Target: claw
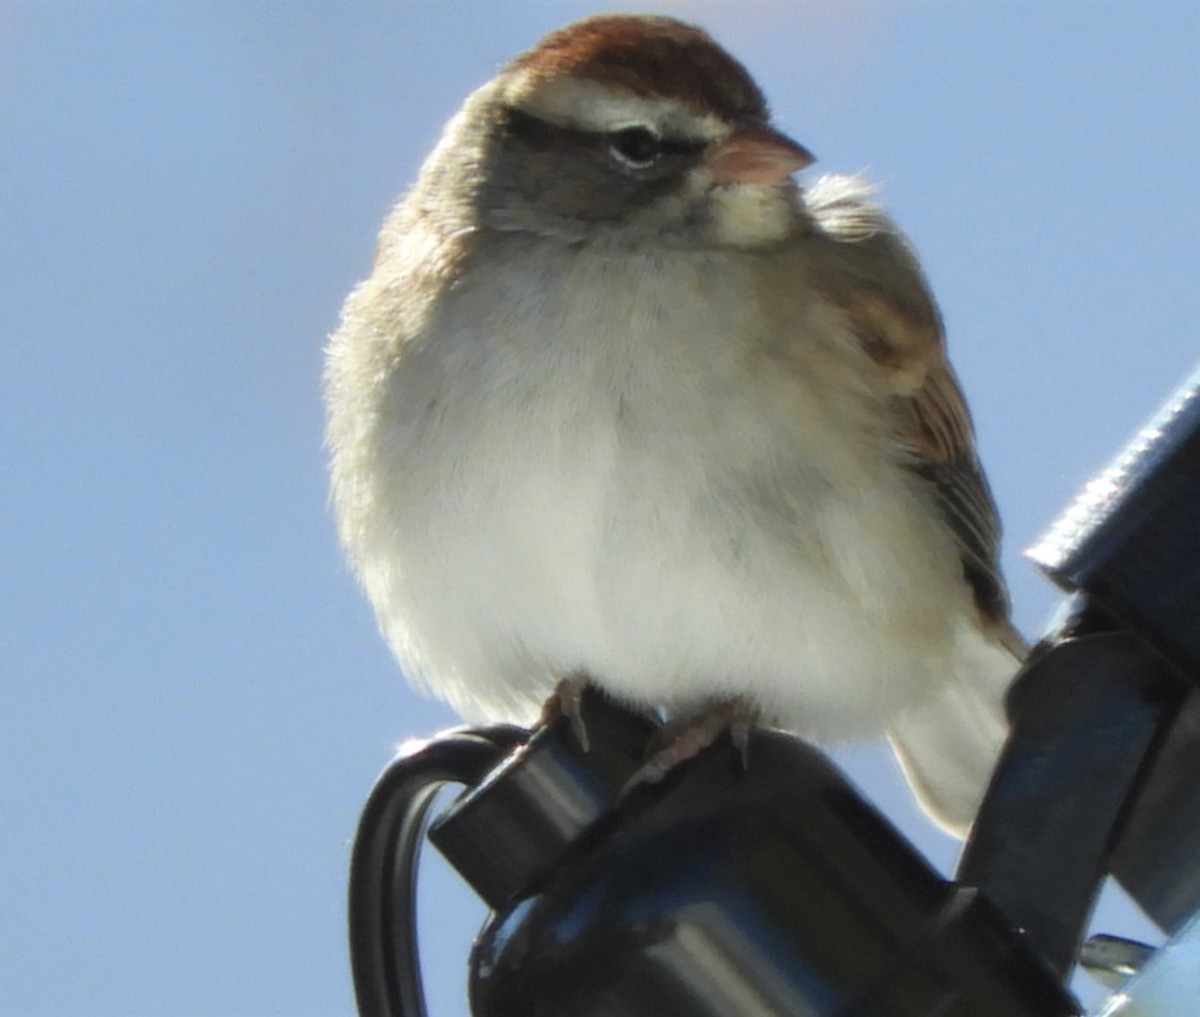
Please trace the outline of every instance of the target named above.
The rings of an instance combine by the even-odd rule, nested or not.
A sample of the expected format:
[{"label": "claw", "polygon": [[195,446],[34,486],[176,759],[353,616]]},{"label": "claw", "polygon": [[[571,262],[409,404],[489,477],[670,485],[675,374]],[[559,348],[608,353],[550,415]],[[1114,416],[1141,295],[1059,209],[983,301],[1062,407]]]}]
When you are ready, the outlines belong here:
[{"label": "claw", "polygon": [[582,698],[589,682],[587,676],[577,671],[559,681],[554,692],[544,704],[538,725],[546,725],[561,715],[568,719],[577,742],[585,753],[590,751],[590,743],[582,709]]},{"label": "claw", "polygon": [[739,755],[743,771],[749,771],[749,752],[750,734],[755,720],[748,712],[738,711],[735,715],[729,727],[729,732],[732,743]]},{"label": "claw", "polygon": [[669,724],[661,732],[662,747],[653,752],[647,760],[624,784],[618,794],[617,801],[621,802],[639,785],[660,783],[672,770],[714,744],[722,734],[728,733],[745,770],[749,765],[749,736],[755,720],[755,711],[741,700],[732,700],[718,705],[695,716]]}]

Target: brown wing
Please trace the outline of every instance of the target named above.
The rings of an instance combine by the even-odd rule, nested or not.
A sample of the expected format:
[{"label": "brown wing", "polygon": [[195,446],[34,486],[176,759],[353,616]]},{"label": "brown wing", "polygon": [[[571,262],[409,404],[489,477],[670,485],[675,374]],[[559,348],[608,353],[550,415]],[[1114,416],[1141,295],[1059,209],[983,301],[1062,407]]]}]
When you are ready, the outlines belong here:
[{"label": "brown wing", "polygon": [[816,227],[813,240],[822,246],[817,269],[820,284],[843,308],[866,353],[879,368],[893,396],[896,437],[906,455],[909,468],[932,487],[939,510],[956,538],[965,576],[983,618],[1007,629],[1008,598],[998,567],[1000,528],[992,496],[976,455],[973,427],[963,396],[946,356],[940,318],[916,259],[895,227],[871,198],[869,189],[853,178],[823,178],[807,195],[807,205]]}]

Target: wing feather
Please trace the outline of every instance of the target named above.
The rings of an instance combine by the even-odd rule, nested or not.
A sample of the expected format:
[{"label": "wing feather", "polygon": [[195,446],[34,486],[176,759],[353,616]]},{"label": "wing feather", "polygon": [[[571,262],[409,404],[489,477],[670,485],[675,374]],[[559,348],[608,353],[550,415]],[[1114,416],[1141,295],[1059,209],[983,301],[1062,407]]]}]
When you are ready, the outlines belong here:
[{"label": "wing feather", "polygon": [[806,204],[815,226],[814,240],[822,245],[817,281],[842,307],[865,353],[877,365],[892,396],[896,439],[909,469],[929,485],[938,508],[955,537],[967,580],[983,618],[999,627],[1008,628],[1008,597],[998,566],[1000,527],[992,495],[976,454],[974,430],[966,403],[946,355],[941,319],[917,261],[901,234],[872,199],[871,188],[854,178],[826,176],[807,193]]}]

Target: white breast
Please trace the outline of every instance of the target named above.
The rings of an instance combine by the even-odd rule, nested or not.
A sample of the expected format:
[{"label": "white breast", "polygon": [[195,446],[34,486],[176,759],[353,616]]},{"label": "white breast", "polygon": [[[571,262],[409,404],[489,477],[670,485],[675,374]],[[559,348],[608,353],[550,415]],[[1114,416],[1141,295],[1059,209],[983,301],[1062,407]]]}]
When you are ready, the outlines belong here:
[{"label": "white breast", "polygon": [[[489,278],[452,290],[429,312],[401,356],[385,355],[387,322],[365,321],[335,340],[331,381],[375,371],[371,394],[331,398],[332,413],[344,415],[334,488],[343,534],[387,637],[410,677],[434,690],[471,719],[528,719],[561,676],[579,670],[631,703],[683,711],[713,697],[748,696],[776,723],[823,735],[875,730],[898,706],[930,694],[949,666],[970,609],[952,542],[881,436],[882,404],[854,386],[841,321],[797,279],[787,314],[769,316],[749,298],[756,256],[747,254],[605,257],[576,253],[545,261],[530,241],[513,237]],[[782,356],[772,320],[798,330]]]}]

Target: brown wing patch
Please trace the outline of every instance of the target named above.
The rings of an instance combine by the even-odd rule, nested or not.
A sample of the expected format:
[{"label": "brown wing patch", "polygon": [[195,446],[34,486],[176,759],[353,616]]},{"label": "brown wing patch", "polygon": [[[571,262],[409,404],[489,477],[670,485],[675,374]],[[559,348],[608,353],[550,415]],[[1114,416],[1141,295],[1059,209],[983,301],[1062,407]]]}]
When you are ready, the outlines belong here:
[{"label": "brown wing patch", "polygon": [[641,96],[674,98],[729,121],[760,120],[767,116],[766,100],[743,66],[698,28],[670,18],[621,15],[601,15],[573,23],[549,35],[512,62],[509,71],[527,71],[544,80],[567,76],[619,86]]},{"label": "brown wing patch", "polygon": [[844,308],[850,327],[868,358],[879,367],[883,383],[891,395],[894,435],[905,456],[905,465],[930,486],[938,509],[953,534],[959,550],[964,575],[983,618],[1001,628],[1007,627],[1008,597],[998,569],[999,524],[992,496],[976,455],[974,433],[967,406],[946,356],[940,319],[917,262],[902,237],[870,197],[870,190],[852,179],[822,180],[809,196],[808,207],[817,229],[813,239],[822,246],[813,271],[824,293]]},{"label": "brown wing patch", "polygon": [[967,408],[958,385],[942,353],[938,349],[936,361],[928,366],[920,385],[901,406],[903,417],[902,432],[907,440],[923,457],[939,461],[954,461],[966,458],[974,459],[974,434]]},{"label": "brown wing patch", "polygon": [[965,576],[971,586],[977,606],[986,620],[1006,624],[1009,608],[1006,590],[998,569],[1000,529],[994,501],[975,452],[973,430],[962,394],[948,364],[943,359],[928,375],[925,384],[909,399],[896,400],[898,437],[911,454],[910,469],[930,483],[936,491],[938,507],[952,529],[960,551]]},{"label": "brown wing patch", "polygon": [[938,334],[932,323],[913,320],[880,294],[864,292],[854,294],[848,302],[847,310],[852,326],[868,356],[883,369],[890,385],[899,394],[913,394],[925,382],[931,362],[938,353]]}]

